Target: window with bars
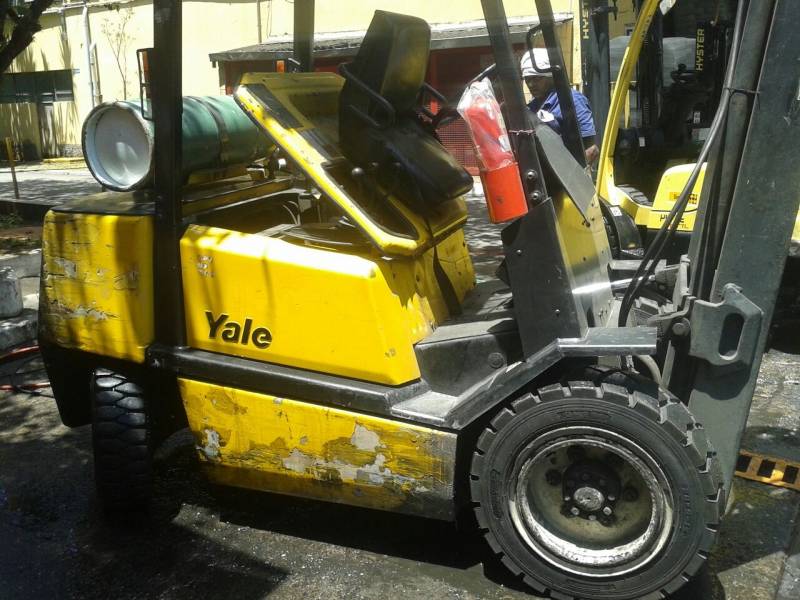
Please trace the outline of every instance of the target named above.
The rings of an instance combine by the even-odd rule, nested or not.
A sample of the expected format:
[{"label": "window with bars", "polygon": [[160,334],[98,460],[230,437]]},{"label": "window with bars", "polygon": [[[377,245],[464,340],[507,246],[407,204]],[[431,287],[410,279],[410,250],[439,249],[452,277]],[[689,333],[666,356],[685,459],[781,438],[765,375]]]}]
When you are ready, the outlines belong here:
[{"label": "window with bars", "polygon": [[60,101],[68,101],[74,99],[73,89],[72,70],[51,70],[45,71],[18,73],[7,73],[0,75],[0,103],[50,103]]}]

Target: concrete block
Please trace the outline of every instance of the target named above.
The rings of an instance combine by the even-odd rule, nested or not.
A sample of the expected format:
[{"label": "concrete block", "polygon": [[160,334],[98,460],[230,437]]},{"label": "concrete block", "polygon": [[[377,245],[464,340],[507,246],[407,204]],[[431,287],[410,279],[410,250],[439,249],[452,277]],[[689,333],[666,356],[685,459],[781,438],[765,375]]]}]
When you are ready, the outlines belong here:
[{"label": "concrete block", "polygon": [[41,249],[34,249],[11,254],[0,255],[0,268],[8,267],[13,269],[19,278],[30,277],[37,277],[40,275],[41,263]]},{"label": "concrete block", "polygon": [[20,282],[14,270],[9,267],[0,268],[0,318],[17,317],[23,311],[23,302]]},{"label": "concrete block", "polygon": [[24,309],[19,316],[0,321],[0,352],[36,339],[37,333],[38,311],[30,309]]}]

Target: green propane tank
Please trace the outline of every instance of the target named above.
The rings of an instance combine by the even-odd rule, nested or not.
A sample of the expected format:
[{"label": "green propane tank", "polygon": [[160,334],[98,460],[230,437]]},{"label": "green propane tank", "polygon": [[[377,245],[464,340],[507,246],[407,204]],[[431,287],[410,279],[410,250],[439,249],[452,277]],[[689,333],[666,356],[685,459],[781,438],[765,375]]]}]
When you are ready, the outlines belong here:
[{"label": "green propane tank", "polygon": [[[139,103],[118,101],[98,105],[88,115],[83,125],[82,144],[84,157],[93,176],[106,188],[118,191],[126,191],[145,188],[152,184],[154,164],[153,141],[153,123],[143,117]],[[185,96],[182,105],[182,172],[185,182],[193,172],[244,165],[266,156],[271,146],[269,139],[258,129],[230,96]]]}]

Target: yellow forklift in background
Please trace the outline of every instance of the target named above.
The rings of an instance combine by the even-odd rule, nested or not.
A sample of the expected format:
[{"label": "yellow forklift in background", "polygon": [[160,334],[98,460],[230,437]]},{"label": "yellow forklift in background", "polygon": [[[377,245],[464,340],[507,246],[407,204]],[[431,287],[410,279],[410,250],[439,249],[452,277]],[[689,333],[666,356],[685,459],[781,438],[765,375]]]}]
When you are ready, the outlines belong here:
[{"label": "yellow forklift in background", "polygon": [[[642,0],[638,6],[638,16],[614,83],[597,170],[596,189],[602,205],[613,257],[617,259],[640,259],[648,253],[676,264],[688,250],[703,195],[731,193],[714,181],[705,182],[707,160],[719,160],[707,150],[704,154],[702,141],[708,133],[723,91],[723,79],[733,24],[717,21],[697,23],[694,64],[679,64],[671,74],[672,82],[668,84],[646,73],[663,70],[664,53],[658,50],[664,42],[662,25],[653,21],[663,18],[663,4],[657,0]],[[793,339],[800,320],[800,215],[796,215],[771,330],[770,343],[793,352],[797,351]],[[695,183],[680,216],[664,234],[660,233],[690,178]],[[631,127],[631,104],[649,110],[651,126],[642,128]],[[742,82],[733,82],[738,91],[731,101],[738,111],[749,104],[744,96],[751,94]],[[721,244],[720,232],[715,232],[713,244]]]},{"label": "yellow forklift in background", "polygon": [[[606,216],[615,257],[639,257],[650,244],[665,221],[695,167],[705,137],[719,101],[732,24],[720,22],[697,22],[694,58],[691,64],[679,64],[671,74],[672,81],[664,81],[647,74],[648,70],[663,71],[664,52],[658,50],[664,42],[663,28],[653,22],[662,17],[664,3],[657,0],[642,0],[638,5],[637,20],[614,81],[597,170],[596,184],[598,195],[618,210],[609,210]],[[683,215],[675,229],[673,238],[665,248],[664,257],[674,262],[687,251],[704,185],[705,161],[701,161],[701,167]],[[798,213],[792,235],[785,285],[794,289],[800,285],[800,213]],[[631,105],[650,112],[649,127],[634,127],[630,121]],[[674,3],[666,10],[675,10]]]},{"label": "yellow forklift in background", "polygon": [[[501,231],[506,266],[498,279],[476,285],[463,230],[471,178],[436,139],[436,128],[450,113],[425,112],[430,28],[419,18],[377,10],[357,55],[339,74],[313,72],[314,0],[294,0],[296,72],[245,74],[235,92],[236,102],[280,152],[263,181],[234,179],[188,188],[182,170],[181,1],[155,0],[151,87],[155,161],[152,189],[91,195],[53,208],[44,219],[39,342],[62,419],[69,427],[91,423],[97,493],[107,510],[124,513],[145,509],[151,492],[153,452],[167,436],[188,425],[201,463],[213,482],[450,521],[471,510],[493,553],[533,590],[560,599],[607,600],[662,599],[676,591],[701,568],[713,547],[726,504],[770,321],[798,201],[800,120],[774,116],[797,114],[800,48],[794,43],[800,15],[789,0],[741,1],[731,54],[764,58],[741,66],[732,58],[727,77],[749,77],[760,98],[735,114],[724,101],[706,145],[720,153],[705,177],[729,183],[732,200],[710,195],[695,222],[697,244],[678,266],[612,259],[599,199],[577,156],[526,107],[502,1],[481,0],[496,65],[492,70],[528,211]],[[535,0],[556,85],[573,141],[579,136],[549,0]],[[686,206],[692,185],[681,190],[670,226]],[[721,246],[704,242],[718,231]]]}]

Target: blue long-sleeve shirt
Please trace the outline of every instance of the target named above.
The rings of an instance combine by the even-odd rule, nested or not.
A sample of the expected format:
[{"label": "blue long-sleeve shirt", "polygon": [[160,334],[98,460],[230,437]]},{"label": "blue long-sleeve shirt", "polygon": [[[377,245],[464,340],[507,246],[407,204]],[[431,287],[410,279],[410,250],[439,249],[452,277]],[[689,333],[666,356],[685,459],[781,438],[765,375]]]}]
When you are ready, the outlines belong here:
[{"label": "blue long-sleeve shirt", "polygon": [[[564,123],[564,119],[558,99],[557,93],[554,89],[540,105],[535,98],[527,106],[535,113],[542,111],[552,114],[553,120],[541,119],[545,122],[555,131],[560,135]],[[596,132],[592,112],[588,100],[585,96],[576,90],[572,90],[572,94],[573,102],[575,106],[576,116],[582,138],[595,136]]]}]

